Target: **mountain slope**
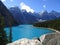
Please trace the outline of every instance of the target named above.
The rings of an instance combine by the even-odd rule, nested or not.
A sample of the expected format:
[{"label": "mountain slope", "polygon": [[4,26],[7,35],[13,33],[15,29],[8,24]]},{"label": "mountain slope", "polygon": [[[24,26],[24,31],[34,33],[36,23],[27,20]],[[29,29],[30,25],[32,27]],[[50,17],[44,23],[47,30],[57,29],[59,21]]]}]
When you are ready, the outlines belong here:
[{"label": "mountain slope", "polygon": [[14,20],[18,20],[16,21],[21,23],[19,24],[32,24],[38,21],[36,16],[34,16],[30,11],[29,13],[25,10],[21,10],[17,7],[12,7],[9,9],[11,13],[12,13],[14,18],[16,19]]},{"label": "mountain slope", "polygon": [[33,13],[29,12],[29,13],[25,11],[24,13],[23,11],[23,14],[27,23],[30,24],[34,24],[32,23],[38,22],[36,15],[35,17]]},{"label": "mountain slope", "polygon": [[17,22],[22,24],[25,23],[24,20],[24,18],[21,11],[18,7],[12,7],[8,10],[12,13],[12,15]]},{"label": "mountain slope", "polygon": [[14,19],[12,15],[3,3],[0,1],[0,14],[4,17],[5,21],[5,26],[13,25],[17,25],[17,23]]},{"label": "mountain slope", "polygon": [[56,15],[51,12],[49,14],[47,11],[43,11],[45,12],[40,13],[42,21],[43,20],[53,20],[53,19],[57,18]]},{"label": "mountain slope", "polygon": [[54,15],[59,18],[60,16],[60,12],[55,12],[57,11],[52,10],[49,14],[53,15],[54,17]]},{"label": "mountain slope", "polygon": [[48,13],[47,11],[43,11],[41,14],[41,12],[39,13],[33,12],[35,13],[28,12],[25,10],[21,10],[17,7],[12,7],[8,10],[14,15],[12,15],[17,22],[21,24],[32,24],[38,22],[42,22],[46,20],[46,21],[51,20],[53,20],[57,18],[60,18],[60,13],[55,11],[52,11]]}]

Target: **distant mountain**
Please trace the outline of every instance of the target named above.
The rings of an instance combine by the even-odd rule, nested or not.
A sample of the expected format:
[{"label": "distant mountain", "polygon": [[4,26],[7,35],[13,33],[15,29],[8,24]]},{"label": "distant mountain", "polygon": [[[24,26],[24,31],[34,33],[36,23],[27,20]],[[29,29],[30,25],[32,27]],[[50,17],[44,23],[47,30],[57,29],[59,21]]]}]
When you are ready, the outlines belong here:
[{"label": "distant mountain", "polygon": [[11,13],[12,13],[14,18],[16,18],[14,19],[18,21],[16,22],[19,22],[21,24],[32,24],[38,21],[36,16],[32,15],[34,14],[30,12],[29,13],[25,10],[21,10],[17,7],[12,7],[9,9]]},{"label": "distant mountain", "polygon": [[60,16],[60,12],[55,12],[57,11],[52,10],[49,14],[57,17],[58,19]]},{"label": "distant mountain", "polygon": [[42,18],[41,17],[39,13],[34,12],[33,14],[38,20]]},{"label": "distant mountain", "polygon": [[17,22],[21,24],[26,23],[24,21],[25,19],[22,12],[21,11],[18,7],[12,7],[8,10],[14,15],[12,15]]},{"label": "distant mountain", "polygon": [[32,24],[36,22],[38,22],[36,15],[35,17],[33,13],[29,12],[29,14],[26,10],[24,13],[23,11],[23,14],[27,22],[27,23]]},{"label": "distant mountain", "polygon": [[55,16],[59,14],[53,14],[52,12],[48,13],[49,12],[45,11],[41,13],[40,13],[42,21],[43,20],[52,20],[58,18]]},{"label": "distant mountain", "polygon": [[51,11],[49,14],[47,11],[43,11],[39,13],[33,12],[35,13],[28,12],[25,10],[21,10],[17,7],[12,7],[9,9],[11,13],[12,13],[14,18],[18,23],[23,24],[32,24],[37,22],[41,22],[51,20],[53,20],[57,18],[60,18],[60,13],[59,13],[55,11]]},{"label": "distant mountain", "polygon": [[3,16],[5,20],[5,24],[6,26],[13,25],[13,26],[18,24],[14,19],[12,15],[3,3],[0,1],[0,15],[2,15]]}]

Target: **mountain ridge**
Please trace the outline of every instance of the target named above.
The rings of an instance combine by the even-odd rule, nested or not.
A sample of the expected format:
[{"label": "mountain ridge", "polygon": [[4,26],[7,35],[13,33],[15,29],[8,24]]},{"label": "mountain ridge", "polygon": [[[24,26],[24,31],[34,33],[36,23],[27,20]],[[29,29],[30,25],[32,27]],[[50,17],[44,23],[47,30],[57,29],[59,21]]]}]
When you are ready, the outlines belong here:
[{"label": "mountain ridge", "polygon": [[[37,21],[39,21],[35,19],[37,18],[30,12],[29,13],[25,10],[21,10],[18,8],[14,7],[13,6],[11,10],[11,8],[9,9],[10,11],[13,15],[14,18],[15,16],[15,19],[19,21],[20,22],[22,23],[20,24],[32,24]],[[13,10],[12,11],[12,9],[13,9]],[[17,9],[17,10],[16,11],[16,9]],[[19,10],[19,11],[18,12],[18,10]]]},{"label": "mountain ridge", "polygon": [[[12,7],[9,9],[10,11],[14,15],[13,17],[17,18],[17,16],[16,15],[19,15],[19,17],[18,17],[19,19],[16,20],[19,20],[21,23],[24,23],[24,24],[31,24],[36,22],[39,22],[39,20],[45,20],[48,21],[48,20],[53,20],[57,18],[60,18],[60,13],[56,12],[56,11],[52,11],[48,13],[47,11],[45,11],[40,15],[40,13],[36,13],[35,11],[34,13],[28,12],[26,10],[22,10],[20,8],[18,9],[17,10],[20,10],[20,11],[16,11],[16,7]],[[33,21],[33,22],[31,20],[35,20],[35,22]],[[14,10],[10,9],[13,8]],[[31,19],[31,18],[34,18],[34,19]],[[56,14],[54,14],[55,12]],[[28,16],[28,15],[30,15]],[[26,18],[28,18],[26,19]],[[25,20],[23,21],[23,20]],[[17,7],[18,8],[18,7]],[[15,12],[14,12],[15,11]],[[19,13],[20,13],[20,14]],[[59,15],[58,15],[59,14]],[[26,16],[27,16],[27,17]],[[30,17],[29,17],[30,16]],[[20,17],[20,18],[19,17]],[[28,17],[29,17],[29,18]],[[30,19],[29,19],[30,18]],[[29,19],[29,20],[28,20]],[[30,21],[29,21],[30,20]]]},{"label": "mountain ridge", "polygon": [[5,26],[9,26],[12,25],[10,26],[17,25],[17,23],[14,19],[12,15],[5,5],[0,1],[0,13],[4,18],[5,22]]}]

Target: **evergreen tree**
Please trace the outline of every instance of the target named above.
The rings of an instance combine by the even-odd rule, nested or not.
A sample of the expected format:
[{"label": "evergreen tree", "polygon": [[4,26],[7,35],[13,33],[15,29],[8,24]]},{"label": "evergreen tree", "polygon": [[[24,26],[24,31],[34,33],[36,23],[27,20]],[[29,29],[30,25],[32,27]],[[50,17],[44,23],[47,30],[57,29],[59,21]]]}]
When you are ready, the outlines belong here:
[{"label": "evergreen tree", "polygon": [[8,42],[7,36],[5,31],[4,28],[4,19],[2,15],[0,13],[0,45],[6,45]]}]

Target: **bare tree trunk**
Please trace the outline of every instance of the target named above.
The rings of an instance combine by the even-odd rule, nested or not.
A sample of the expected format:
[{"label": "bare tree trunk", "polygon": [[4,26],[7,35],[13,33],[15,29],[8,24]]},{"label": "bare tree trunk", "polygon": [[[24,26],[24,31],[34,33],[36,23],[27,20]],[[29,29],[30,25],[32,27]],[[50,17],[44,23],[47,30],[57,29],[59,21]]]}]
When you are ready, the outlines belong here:
[{"label": "bare tree trunk", "polygon": [[10,25],[10,44],[12,41],[12,27]]},{"label": "bare tree trunk", "polygon": [[12,26],[10,21],[9,23],[10,32],[9,35],[9,43],[13,42],[12,41]]}]

